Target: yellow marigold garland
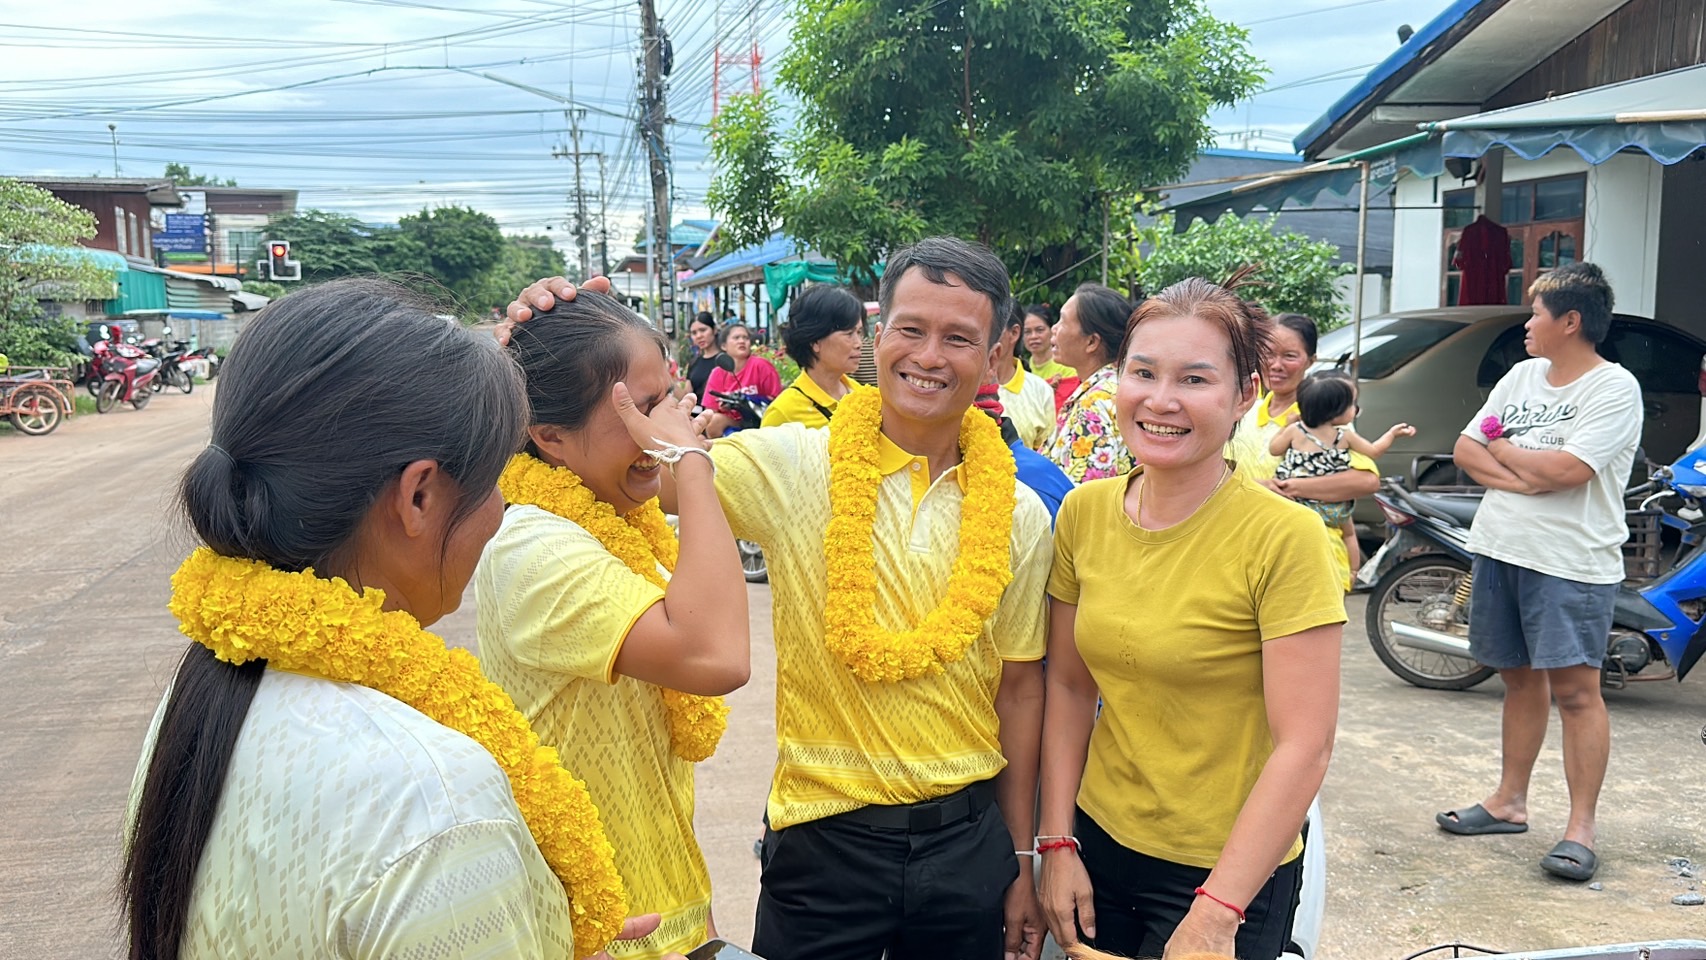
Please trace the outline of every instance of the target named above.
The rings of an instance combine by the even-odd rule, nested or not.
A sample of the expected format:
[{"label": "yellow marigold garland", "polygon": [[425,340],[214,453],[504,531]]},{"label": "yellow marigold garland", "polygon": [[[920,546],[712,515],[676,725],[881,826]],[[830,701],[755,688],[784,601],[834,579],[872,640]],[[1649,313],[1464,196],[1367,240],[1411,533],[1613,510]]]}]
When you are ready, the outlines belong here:
[{"label": "yellow marigold garland", "polygon": [[[499,480],[500,491],[507,503],[532,505],[579,525],[633,571],[661,588],[668,586],[657,565],[673,573],[679,556],[679,542],[655,498],[619,518],[611,505],[599,500],[570,469],[552,466],[526,453],[514,456]],[[694,764],[712,756],[726,728],[728,708],[721,697],[704,697],[661,688],[669,724],[673,754]]]},{"label": "yellow marigold garland", "polygon": [[959,433],[966,483],[959,534],[959,550],[944,599],[915,628],[896,634],[877,627],[875,611],[876,578],[873,539],[880,472],[877,439],[881,418],[881,397],[876,389],[860,387],[839,402],[830,426],[831,495],[832,517],[825,534],[828,590],[824,616],[826,644],[859,678],[868,682],[905,680],[940,672],[944,664],[960,661],[979,636],[1011,579],[1010,536],[1015,506],[1015,466],[1011,452],[1002,441],[997,423],[975,407],[967,410]]},{"label": "yellow marigold garland", "polygon": [[184,634],[233,665],[264,658],[272,667],[365,686],[408,704],[432,720],[470,737],[491,753],[509,779],[516,803],[541,851],[569,896],[575,956],[582,959],[604,949],[620,930],[627,913],[626,893],[598,812],[584,784],[562,768],[557,750],[543,745],[509,696],[484,676],[476,658],[466,650],[449,648],[405,611],[383,611],[384,592],[370,587],[360,595],[342,578],[322,579],[311,570],[291,574],[252,560],[224,557],[203,546],[192,553],[173,576],[170,609]]}]

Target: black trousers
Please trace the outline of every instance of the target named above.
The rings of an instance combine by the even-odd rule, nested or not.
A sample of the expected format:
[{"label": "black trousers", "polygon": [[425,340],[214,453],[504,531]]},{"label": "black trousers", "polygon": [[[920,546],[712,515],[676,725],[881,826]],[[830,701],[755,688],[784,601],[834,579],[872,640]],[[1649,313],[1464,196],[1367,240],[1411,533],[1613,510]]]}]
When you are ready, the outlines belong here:
[{"label": "black trousers", "polygon": [[1002,960],[1005,895],[1020,870],[1012,840],[996,804],[991,802],[976,812],[932,829],[884,828],[855,821],[850,813],[765,832],[762,848],[762,874],[752,951],[767,960],[877,960],[886,954],[888,960]]},{"label": "black trousers", "polygon": [[[1196,899],[1193,891],[1209,877],[1209,869],[1178,864],[1139,853],[1121,845],[1080,808],[1076,821],[1077,835],[1082,845],[1081,855],[1092,883],[1097,937],[1086,940],[1098,949],[1129,957],[1161,957],[1165,945]],[[1277,869],[1246,909],[1247,921],[1237,929],[1236,956],[1242,960],[1276,960],[1288,944],[1301,879],[1302,857]]]}]

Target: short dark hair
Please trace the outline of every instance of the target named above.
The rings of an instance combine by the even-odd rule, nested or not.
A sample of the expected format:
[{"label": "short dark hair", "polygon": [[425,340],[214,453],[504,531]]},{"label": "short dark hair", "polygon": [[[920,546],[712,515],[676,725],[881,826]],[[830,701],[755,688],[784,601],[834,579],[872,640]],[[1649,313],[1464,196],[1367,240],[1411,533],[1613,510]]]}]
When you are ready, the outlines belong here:
[{"label": "short dark hair", "polygon": [[1052,327],[1056,320],[1055,312],[1048,304],[1032,304],[1024,307],[1023,312],[1025,317],[1035,315],[1042,319],[1047,325]]},{"label": "short dark hair", "polygon": [[[494,341],[441,316],[443,308],[387,280],[360,278],[330,281],[277,300],[251,320],[230,351],[212,413],[211,441],[186,470],[180,489],[181,508],[202,541],[221,555],[257,560],[284,571],[335,566],[351,545],[373,505],[409,462],[435,460],[459,490],[444,541],[492,496],[500,473],[519,445],[526,408],[519,373]],[[161,718],[127,838],[120,883],[131,957],[176,957],[185,938],[196,873],[215,819],[231,758],[267,664],[259,658],[233,667],[199,644],[191,644],[180,661]]]},{"label": "short dark hair", "polygon": [[1004,328],[1013,300],[1008,273],[1004,264],[987,246],[947,235],[923,239],[897,251],[887,261],[879,292],[880,309],[885,321],[889,314],[895,289],[908,272],[915,268],[920,269],[931,283],[948,284],[947,276],[952,273],[968,288],[989,298],[992,310],[990,332],[992,348]]},{"label": "short dark hair", "polygon": [[1356,387],[1348,378],[1332,370],[1307,377],[1299,387],[1297,398],[1300,416],[1305,426],[1315,428],[1328,424],[1340,416],[1356,402]]},{"label": "short dark hair", "polygon": [[1117,359],[1127,334],[1128,323],[1134,315],[1134,306],[1131,301],[1113,289],[1097,283],[1082,283],[1075,290],[1072,297],[1076,300],[1075,317],[1084,334],[1098,336],[1102,345],[1101,367]]},{"label": "short dark hair", "polygon": [[1310,357],[1314,357],[1317,351],[1319,332],[1317,323],[1308,316],[1296,313],[1282,313],[1273,317],[1273,321],[1276,326],[1286,328],[1297,334],[1304,345],[1306,354]]},{"label": "short dark hair", "polygon": [[[609,295],[583,290],[571,301],[559,301],[552,309],[513,329],[509,350],[525,377],[531,424],[548,424],[572,431],[581,429],[608,399],[615,384],[626,376],[629,363],[628,352],[635,339],[655,345],[662,356],[666,349],[666,338],[642,318]],[[528,452],[539,455],[529,439]]]},{"label": "short dark hair", "polygon": [[788,312],[788,326],[784,336],[784,350],[803,370],[812,368],[817,359],[812,349],[818,342],[835,333],[863,328],[866,316],[863,302],[842,287],[825,284],[812,284],[797,294]]},{"label": "short dark hair", "polygon": [[717,328],[714,315],[709,311],[699,311],[689,326],[702,325],[715,332]]},{"label": "short dark hair", "polygon": [[1612,289],[1601,267],[1585,261],[1568,264],[1542,274],[1529,288],[1532,298],[1542,301],[1552,316],[1561,317],[1573,310],[1581,317],[1581,334],[1589,343],[1597,345],[1605,340],[1611,326],[1614,297]]}]

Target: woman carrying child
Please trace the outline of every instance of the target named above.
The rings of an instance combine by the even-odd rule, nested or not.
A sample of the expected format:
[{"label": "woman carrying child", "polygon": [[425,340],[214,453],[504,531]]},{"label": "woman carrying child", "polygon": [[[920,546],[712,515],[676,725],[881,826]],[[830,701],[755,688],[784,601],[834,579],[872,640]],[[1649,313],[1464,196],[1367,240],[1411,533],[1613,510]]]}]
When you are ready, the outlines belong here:
[{"label": "woman carrying child", "polygon": [[[1384,455],[1398,436],[1413,436],[1416,429],[1405,423],[1396,424],[1372,442],[1358,434],[1352,424],[1359,410],[1354,382],[1338,371],[1325,371],[1308,377],[1298,389],[1299,416],[1273,436],[1269,443],[1268,454],[1281,458],[1274,475],[1276,480],[1325,477],[1350,471],[1352,452],[1374,459]],[[1296,501],[1314,510],[1329,528],[1341,531],[1353,572],[1359,565],[1360,557],[1351,516],[1354,500],[1330,501],[1300,498]]]}]

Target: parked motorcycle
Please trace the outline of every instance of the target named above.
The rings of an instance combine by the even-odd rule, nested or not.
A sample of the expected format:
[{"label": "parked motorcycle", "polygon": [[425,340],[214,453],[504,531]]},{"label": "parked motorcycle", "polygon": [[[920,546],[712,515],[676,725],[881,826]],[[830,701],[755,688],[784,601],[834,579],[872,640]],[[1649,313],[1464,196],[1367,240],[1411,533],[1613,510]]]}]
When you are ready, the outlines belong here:
[{"label": "parked motorcycle", "polygon": [[102,339],[93,345],[94,362],[90,380],[96,384],[96,408],[98,413],[107,413],[120,402],[130,402],[136,410],[142,409],[152,397],[153,391],[152,385],[158,373],[161,362],[150,357],[139,348],[123,343],[114,344]]},{"label": "parked motorcycle", "polygon": [[[1416,686],[1460,691],[1475,686],[1496,672],[1470,658],[1468,634],[1472,587],[1468,531],[1482,497],[1481,493],[1419,493],[1389,478],[1375,497],[1390,526],[1390,537],[1359,574],[1359,579],[1375,581],[1367,603],[1367,634],[1376,654],[1393,673]],[[1706,652],[1706,526],[1700,501],[1706,500],[1706,444],[1698,444],[1672,465],[1655,469],[1649,481],[1627,492],[1639,504],[1628,512],[1633,537],[1624,554],[1630,578],[1620,587],[1602,671],[1602,683],[1616,689],[1630,682],[1685,677]],[[1670,561],[1666,561],[1666,529],[1673,531]],[[1681,501],[1673,510],[1653,508],[1665,500]]]},{"label": "parked motorcycle", "polygon": [[[175,387],[187,395],[193,391],[194,379],[188,370],[184,368],[183,362],[189,355],[189,340],[174,340],[169,351],[160,346],[158,341],[151,341],[155,346],[149,353],[161,362],[152,384],[152,390],[157,393],[169,385]],[[146,350],[150,341],[145,341],[143,345]]]},{"label": "parked motorcycle", "polygon": [[[721,402],[725,412],[733,412],[736,423],[728,429],[728,433],[760,427],[764,413],[773,399],[755,395],[733,394],[714,391],[707,391]],[[761,548],[758,544],[738,539],[736,543],[746,580],[755,583],[768,581],[767,565]]]}]

